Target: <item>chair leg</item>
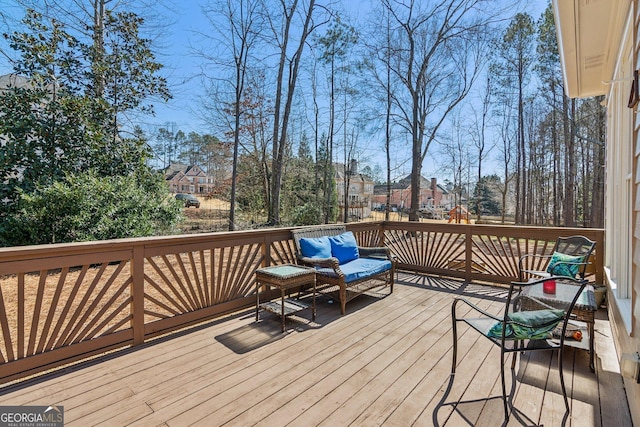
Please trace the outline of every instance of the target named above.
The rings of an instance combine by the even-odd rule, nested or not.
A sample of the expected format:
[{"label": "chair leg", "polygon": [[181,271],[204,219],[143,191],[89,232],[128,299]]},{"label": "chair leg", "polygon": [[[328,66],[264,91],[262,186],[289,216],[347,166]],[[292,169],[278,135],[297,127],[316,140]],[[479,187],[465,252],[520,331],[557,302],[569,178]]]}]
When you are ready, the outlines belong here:
[{"label": "chair leg", "polygon": [[505,354],[504,349],[501,349],[501,362],[500,366],[501,372],[501,384],[502,386],[503,400],[504,411],[505,417],[504,416],[505,423],[509,418],[508,403],[506,390],[505,371],[505,366],[504,368],[505,360]]},{"label": "chair leg", "polygon": [[563,342],[559,348],[558,355],[558,367],[562,392],[565,405],[566,411],[568,414],[570,410],[569,405],[564,379],[563,370],[563,350],[564,344],[563,346]]},{"label": "chair leg", "polygon": [[455,313],[456,301],[454,301],[452,305],[452,321],[453,349],[452,362],[451,375],[455,374],[457,362],[457,323]]}]

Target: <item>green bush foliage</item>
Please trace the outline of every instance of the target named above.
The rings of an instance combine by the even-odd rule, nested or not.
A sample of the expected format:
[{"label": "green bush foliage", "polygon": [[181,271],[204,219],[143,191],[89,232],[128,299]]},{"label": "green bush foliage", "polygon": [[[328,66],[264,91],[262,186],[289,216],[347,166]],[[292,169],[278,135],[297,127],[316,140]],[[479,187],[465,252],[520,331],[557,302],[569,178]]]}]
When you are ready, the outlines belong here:
[{"label": "green bush foliage", "polygon": [[67,175],[63,180],[37,187],[35,191],[28,193],[22,191],[17,211],[0,226],[0,242],[5,246],[101,240],[129,237],[138,237],[166,233],[180,219],[181,205],[171,197],[161,177],[156,175],[100,177],[94,172]]},{"label": "green bush foliage", "polygon": [[291,216],[291,221],[293,226],[313,225],[317,224],[321,224],[323,221],[323,212],[320,206],[318,206],[311,202],[302,205],[294,208]]}]

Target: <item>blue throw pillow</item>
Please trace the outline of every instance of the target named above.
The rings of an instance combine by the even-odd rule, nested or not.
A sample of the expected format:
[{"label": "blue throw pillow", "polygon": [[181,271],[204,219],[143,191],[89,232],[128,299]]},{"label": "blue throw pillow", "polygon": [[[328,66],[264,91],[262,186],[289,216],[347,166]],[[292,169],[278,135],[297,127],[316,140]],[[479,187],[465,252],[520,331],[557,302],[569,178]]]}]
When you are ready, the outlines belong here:
[{"label": "blue throw pillow", "polygon": [[337,258],[340,264],[342,264],[359,258],[359,253],[356,240],[352,232],[350,231],[336,236],[333,236],[329,238],[332,256]]},{"label": "blue throw pillow", "polygon": [[575,278],[581,266],[580,264],[566,264],[569,263],[582,263],[584,258],[581,256],[575,256],[554,252],[547,267],[547,272],[554,276],[562,276]]},{"label": "blue throw pillow", "polygon": [[316,238],[300,238],[300,248],[303,256],[313,258],[329,258],[332,256],[331,251],[331,244],[327,236],[324,236]]}]

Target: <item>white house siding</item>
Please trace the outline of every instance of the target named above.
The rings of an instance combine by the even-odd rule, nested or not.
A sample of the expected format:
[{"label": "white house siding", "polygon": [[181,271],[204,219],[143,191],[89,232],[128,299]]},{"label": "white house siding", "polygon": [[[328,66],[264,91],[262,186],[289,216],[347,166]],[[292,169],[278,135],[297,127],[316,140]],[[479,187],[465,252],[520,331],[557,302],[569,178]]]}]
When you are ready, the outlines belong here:
[{"label": "white house siding", "polygon": [[[634,353],[640,350],[640,127],[639,103],[632,108],[628,108],[634,70],[640,70],[639,0],[552,0],[561,55],[566,93],[575,98],[606,94],[607,117],[605,215],[605,279],[610,288],[608,295],[608,309],[617,353],[619,357],[626,353]],[[625,388],[634,424],[640,426],[640,384],[625,377]]]},{"label": "white house siding", "polygon": [[[617,53],[617,59],[613,79],[621,83],[612,84],[608,93],[607,153],[606,222],[606,253],[607,278],[613,289],[610,294],[609,303],[609,315],[619,358],[622,354],[640,351],[640,150],[640,115],[638,111],[639,105],[632,109],[627,107],[631,85],[630,79],[634,69],[640,69],[640,41],[638,30],[640,15],[638,11],[638,0],[634,0],[628,13],[623,36]],[[629,379],[625,379],[625,387],[634,425],[640,425],[640,385]]]}]

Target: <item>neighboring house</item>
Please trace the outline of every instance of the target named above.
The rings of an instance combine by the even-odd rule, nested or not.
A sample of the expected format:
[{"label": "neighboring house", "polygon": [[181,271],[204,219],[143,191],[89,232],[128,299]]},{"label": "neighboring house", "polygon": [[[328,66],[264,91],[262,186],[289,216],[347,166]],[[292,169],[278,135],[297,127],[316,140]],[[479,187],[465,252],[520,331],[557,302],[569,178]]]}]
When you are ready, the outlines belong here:
[{"label": "neighboring house", "polygon": [[164,170],[165,178],[171,192],[176,193],[185,193],[206,195],[215,192],[214,178],[206,174],[202,168],[196,165],[186,165],[177,163],[173,163]]},{"label": "neighboring house", "polygon": [[28,85],[28,79],[22,76],[15,74],[0,75],[0,92],[10,87],[15,88],[20,88],[24,87]]},{"label": "neighboring house", "polygon": [[350,167],[346,168],[344,164],[338,163],[334,163],[337,196],[338,198],[339,214],[338,218],[344,218],[345,200],[345,189],[348,185],[348,214],[350,218],[357,219],[367,218],[371,215],[372,203],[372,198],[374,191],[374,181],[368,176],[358,173],[357,166],[357,161],[351,160]]},{"label": "neighboring house", "polygon": [[[443,186],[438,184],[436,178],[431,178],[431,181],[421,176],[419,201],[421,202],[419,208],[427,207],[434,208],[440,208],[447,211],[452,208],[454,203],[453,194]],[[410,175],[397,182],[392,184],[389,205],[402,210],[410,209],[411,205],[411,178]],[[387,200],[386,198],[387,188],[386,184],[375,185],[373,203],[374,208],[386,205]]]},{"label": "neighboring house", "polygon": [[[596,250],[604,250],[605,274],[608,287],[608,311],[618,357],[640,351],[640,118],[638,111],[639,84],[637,71],[640,66],[640,36],[637,28],[640,18],[640,0],[553,0],[553,5],[566,92],[571,98],[604,95],[607,109],[605,212],[605,247]],[[625,377],[625,388],[634,424],[640,426],[640,384]]]}]

